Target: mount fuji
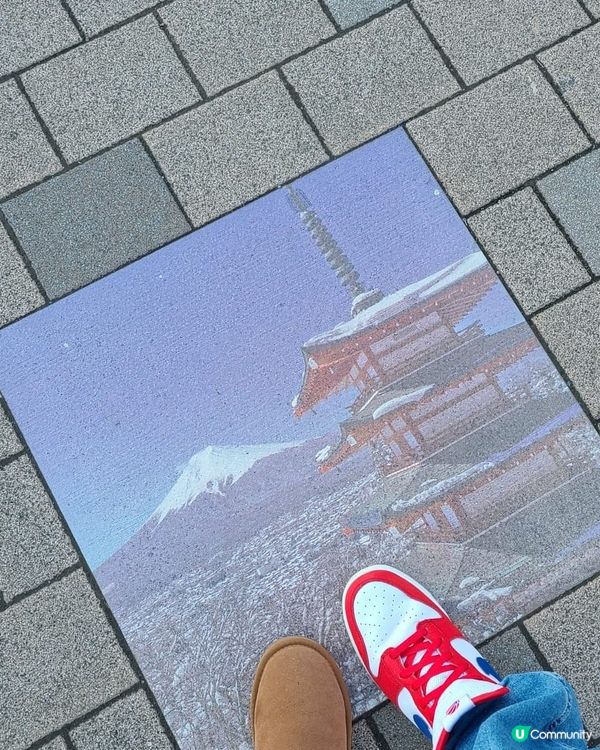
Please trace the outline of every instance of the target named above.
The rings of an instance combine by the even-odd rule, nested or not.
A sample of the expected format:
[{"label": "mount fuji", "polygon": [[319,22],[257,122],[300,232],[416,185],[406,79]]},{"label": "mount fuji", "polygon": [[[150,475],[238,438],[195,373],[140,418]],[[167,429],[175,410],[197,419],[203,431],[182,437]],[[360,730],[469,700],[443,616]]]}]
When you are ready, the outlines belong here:
[{"label": "mount fuji", "polygon": [[316,455],[338,436],[330,436],[299,442],[242,445],[208,446],[192,456],[169,491],[142,527],[117,551],[96,570],[95,574],[111,605],[117,609],[131,605],[149,593],[160,591],[184,574],[204,566],[214,554],[233,550],[281,515],[289,512],[300,513],[307,499],[316,495],[327,495],[370,470],[365,464],[371,461],[369,451],[363,452],[327,474],[319,473]]}]

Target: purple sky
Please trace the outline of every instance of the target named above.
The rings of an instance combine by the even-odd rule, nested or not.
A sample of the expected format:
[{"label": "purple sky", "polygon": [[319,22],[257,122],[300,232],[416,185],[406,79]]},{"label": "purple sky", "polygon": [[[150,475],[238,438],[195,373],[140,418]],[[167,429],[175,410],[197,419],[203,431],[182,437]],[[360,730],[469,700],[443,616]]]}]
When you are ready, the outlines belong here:
[{"label": "purple sky", "polygon": [[[349,317],[350,302],[287,201],[284,191],[277,191],[125,268],[0,332],[0,387],[90,564],[95,567],[127,540],[157,506],[176,479],[178,468],[205,445],[289,441],[325,434],[336,427],[349,396],[330,401],[300,420],[293,419],[290,404],[301,383],[303,365],[300,348],[303,341]],[[399,129],[296,181],[358,269],[366,285],[391,292],[438,269],[477,249],[463,224],[403,132]],[[516,309],[502,288],[495,288],[478,311],[490,331],[521,320]]]}]

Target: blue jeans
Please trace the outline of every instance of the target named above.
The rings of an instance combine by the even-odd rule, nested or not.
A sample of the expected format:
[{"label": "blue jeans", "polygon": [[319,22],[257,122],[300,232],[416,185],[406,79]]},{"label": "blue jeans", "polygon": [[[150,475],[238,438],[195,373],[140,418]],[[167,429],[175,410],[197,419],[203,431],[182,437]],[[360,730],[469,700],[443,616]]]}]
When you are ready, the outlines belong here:
[{"label": "blue jeans", "polygon": [[[583,736],[583,723],[573,690],[561,676],[547,672],[535,672],[511,675],[503,681],[511,689],[508,694],[497,700],[487,703],[463,718],[453,730],[449,747],[455,750],[541,750],[583,750],[588,746]],[[539,735],[549,731],[554,732],[579,733],[580,737],[549,739]],[[524,728],[515,732],[522,740],[512,738],[514,728]]]}]

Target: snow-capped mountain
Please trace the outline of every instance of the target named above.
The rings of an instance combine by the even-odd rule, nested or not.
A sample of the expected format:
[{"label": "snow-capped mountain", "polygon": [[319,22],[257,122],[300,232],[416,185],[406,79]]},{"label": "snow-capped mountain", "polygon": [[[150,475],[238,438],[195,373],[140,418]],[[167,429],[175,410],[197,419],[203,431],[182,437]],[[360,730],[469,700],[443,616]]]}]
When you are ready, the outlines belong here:
[{"label": "snow-capped mountain", "polygon": [[172,488],[151,516],[161,522],[170,513],[185,507],[204,493],[224,496],[227,490],[254,466],[259,460],[302,444],[297,442],[251,445],[227,446],[209,446],[192,456]]},{"label": "snow-capped mountain", "polygon": [[303,442],[208,447],[193,455],[170,490],[151,516],[129,541],[94,572],[114,607],[118,609],[172,584],[183,574],[202,568],[216,552],[231,552],[283,514],[298,511],[311,498],[328,495],[372,470],[371,451],[362,451],[345,463],[343,468],[321,474],[315,456],[336,439],[336,434]]}]

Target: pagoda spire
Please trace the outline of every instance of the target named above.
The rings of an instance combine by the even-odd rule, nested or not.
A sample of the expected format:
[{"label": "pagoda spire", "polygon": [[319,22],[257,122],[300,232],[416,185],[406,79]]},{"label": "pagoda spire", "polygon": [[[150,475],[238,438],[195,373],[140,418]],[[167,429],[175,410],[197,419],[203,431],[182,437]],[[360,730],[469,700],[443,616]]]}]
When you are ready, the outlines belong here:
[{"label": "pagoda spire", "polygon": [[367,291],[351,261],[341,248],[303,193],[292,185],[288,185],[286,189],[290,203],[297,213],[330,267],[334,272],[342,285],[348,292],[353,300],[366,294]]}]

